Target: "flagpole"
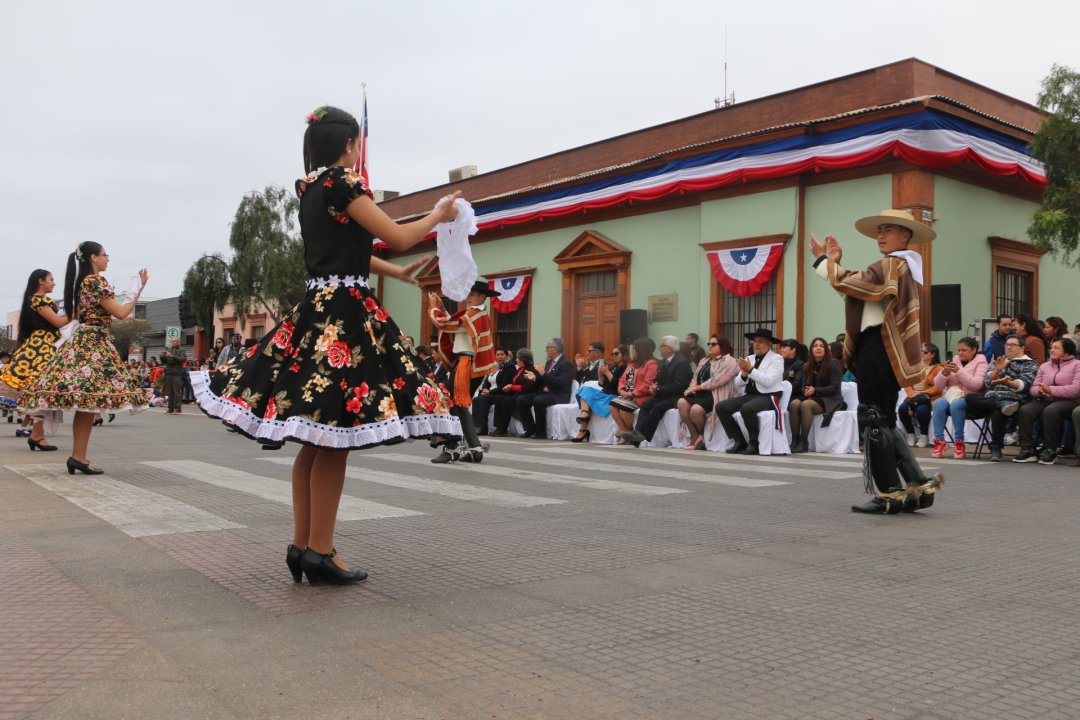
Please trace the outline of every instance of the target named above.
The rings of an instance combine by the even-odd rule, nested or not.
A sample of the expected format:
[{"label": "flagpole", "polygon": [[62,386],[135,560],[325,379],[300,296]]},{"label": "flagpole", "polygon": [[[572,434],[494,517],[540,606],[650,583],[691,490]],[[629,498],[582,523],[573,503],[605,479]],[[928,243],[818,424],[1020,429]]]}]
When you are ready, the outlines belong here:
[{"label": "flagpole", "polygon": [[360,175],[363,171],[363,165],[366,161],[366,152],[367,134],[366,130],[367,120],[366,87],[366,82],[362,82],[362,115],[360,125],[361,130],[360,139],[360,153],[355,170]]}]

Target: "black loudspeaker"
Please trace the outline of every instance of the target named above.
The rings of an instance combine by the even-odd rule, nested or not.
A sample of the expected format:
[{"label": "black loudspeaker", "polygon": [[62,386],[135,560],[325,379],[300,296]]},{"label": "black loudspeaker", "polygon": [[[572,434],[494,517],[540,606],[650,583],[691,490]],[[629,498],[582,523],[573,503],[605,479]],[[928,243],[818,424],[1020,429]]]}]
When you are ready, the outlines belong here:
[{"label": "black loudspeaker", "polygon": [[620,311],[619,333],[620,343],[630,343],[639,338],[647,337],[647,311],[643,309],[629,309]]},{"label": "black loudspeaker", "polygon": [[961,318],[961,284],[950,284],[946,285],[931,285],[931,329],[935,331],[958,331],[963,329]]}]

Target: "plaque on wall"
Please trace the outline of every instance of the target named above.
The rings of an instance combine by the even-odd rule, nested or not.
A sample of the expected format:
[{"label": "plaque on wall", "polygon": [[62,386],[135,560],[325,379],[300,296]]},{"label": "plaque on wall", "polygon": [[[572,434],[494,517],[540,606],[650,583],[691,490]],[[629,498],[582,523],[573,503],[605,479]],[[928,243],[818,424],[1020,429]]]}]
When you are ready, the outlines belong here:
[{"label": "plaque on wall", "polygon": [[649,323],[659,322],[677,321],[677,292],[663,295],[653,295],[648,297]]}]

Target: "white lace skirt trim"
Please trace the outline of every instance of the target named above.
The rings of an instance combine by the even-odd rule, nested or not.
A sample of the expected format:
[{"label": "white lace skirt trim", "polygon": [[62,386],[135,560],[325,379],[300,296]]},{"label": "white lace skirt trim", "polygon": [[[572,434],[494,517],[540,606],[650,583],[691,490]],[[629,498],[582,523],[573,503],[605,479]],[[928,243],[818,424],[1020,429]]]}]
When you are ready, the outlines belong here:
[{"label": "white lace skirt trim", "polygon": [[353,287],[357,286],[371,289],[367,278],[362,276],[347,276],[340,278],[334,274],[326,278],[320,277],[309,279],[306,284],[308,290],[317,289],[322,289],[328,286],[335,286],[339,285],[347,287]]},{"label": "white lace skirt trim", "polygon": [[191,372],[191,380],[196,402],[205,413],[232,425],[245,434],[259,441],[276,444],[291,440],[329,449],[358,449],[403,440],[434,435],[461,436],[460,420],[450,415],[432,414],[408,416],[352,427],[338,427],[322,424],[300,416],[289,417],[283,420],[259,418],[248,409],[214,394],[210,387],[209,372]]}]

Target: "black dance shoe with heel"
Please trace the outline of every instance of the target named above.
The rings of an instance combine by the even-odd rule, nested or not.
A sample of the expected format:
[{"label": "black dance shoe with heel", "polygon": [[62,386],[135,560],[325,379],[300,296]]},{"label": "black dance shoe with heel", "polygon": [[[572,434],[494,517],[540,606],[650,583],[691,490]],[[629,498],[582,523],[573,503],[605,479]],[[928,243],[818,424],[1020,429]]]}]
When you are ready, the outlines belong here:
[{"label": "black dance shoe with heel", "polygon": [[336,553],[336,549],[332,549],[329,554],[321,554],[307,547],[303,552],[300,558],[301,567],[309,582],[313,587],[322,584],[349,585],[364,581],[367,577],[367,571],[361,568],[356,568],[346,571],[338,567],[332,560]]},{"label": "black dance shoe with heel", "polygon": [[569,440],[574,443],[579,443],[588,442],[591,435],[590,431],[586,429],[586,430],[579,431],[578,435]]},{"label": "black dance shoe with heel", "polygon": [[301,565],[301,556],[304,550],[290,543],[287,548],[286,557],[286,563],[295,583],[301,583],[303,578],[303,573]]},{"label": "black dance shoe with heel", "polygon": [[99,475],[104,473],[104,470],[91,467],[89,463],[80,462],[71,457],[69,457],[66,462],[66,466],[70,475],[74,475],[76,470],[77,470],[87,475]]},{"label": "black dance shoe with heel", "polygon": [[28,445],[32,451],[36,450],[47,451],[53,451],[57,450],[57,447],[53,445],[49,445],[41,441],[28,438]]}]

